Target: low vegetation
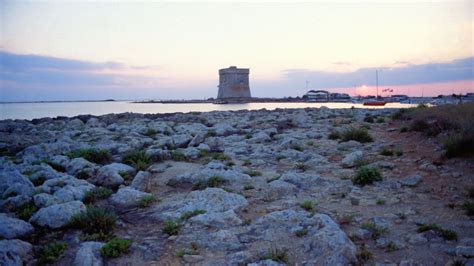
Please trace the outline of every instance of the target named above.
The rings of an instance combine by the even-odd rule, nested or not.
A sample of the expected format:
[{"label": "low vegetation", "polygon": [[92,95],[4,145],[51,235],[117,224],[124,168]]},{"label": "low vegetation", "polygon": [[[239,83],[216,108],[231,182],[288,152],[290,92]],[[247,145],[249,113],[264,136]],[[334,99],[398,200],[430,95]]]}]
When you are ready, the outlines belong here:
[{"label": "low vegetation", "polygon": [[405,109],[401,109],[393,114],[392,118],[407,121],[409,130],[421,132],[429,136],[433,136],[444,135],[439,139],[444,141],[445,154],[447,158],[460,157],[469,157],[474,156],[474,118],[474,103],[467,103],[469,104],[447,105],[427,108],[426,106],[420,106],[416,108]]},{"label": "low vegetation", "polygon": [[372,142],[373,140],[372,136],[369,133],[367,129],[361,128],[349,127],[342,132],[341,137],[342,141],[347,141],[354,140],[363,143]]},{"label": "low vegetation", "polygon": [[371,222],[366,222],[361,225],[362,228],[367,230],[371,232],[372,236],[372,238],[376,239],[386,232],[386,229],[378,226],[373,222],[369,221]]},{"label": "low vegetation", "polygon": [[157,198],[153,195],[148,195],[139,199],[137,203],[139,207],[144,208],[149,207],[152,203],[157,201]]},{"label": "low vegetation", "polygon": [[259,176],[263,175],[262,174],[262,173],[256,170],[248,170],[250,171],[246,171],[246,175],[247,174],[252,177]]},{"label": "low vegetation", "polygon": [[34,203],[35,202],[28,202],[15,209],[15,214],[16,214],[18,218],[25,220],[29,220],[30,218],[38,209]]},{"label": "low vegetation", "polygon": [[55,241],[55,242],[49,244],[40,249],[38,256],[38,259],[37,264],[40,265],[44,265],[53,263],[60,259],[67,247],[67,243],[59,241]]},{"label": "low vegetation", "polygon": [[172,160],[177,161],[187,161],[188,159],[181,151],[175,150],[174,150],[171,155],[172,159]]},{"label": "low vegetation", "polygon": [[150,157],[142,150],[134,150],[127,153],[123,156],[122,161],[125,164],[131,165],[133,167],[138,170],[146,170],[151,163],[152,161]]},{"label": "low vegetation", "polygon": [[313,206],[313,202],[308,200],[303,202],[300,205],[300,207],[307,211],[312,211],[314,207]]},{"label": "low vegetation", "polygon": [[352,182],[355,184],[364,186],[365,185],[371,184],[377,181],[381,181],[384,179],[383,178],[380,172],[377,168],[373,167],[364,166],[360,168],[359,168],[356,173],[352,179]]},{"label": "low vegetation", "polygon": [[112,158],[112,157],[109,151],[104,149],[91,148],[87,148],[85,149],[81,149],[77,150],[67,153],[67,156],[71,158],[77,158],[81,157],[91,162],[93,162],[99,164],[105,164],[110,162]]},{"label": "low vegetation", "polygon": [[340,139],[341,137],[340,133],[337,131],[331,131],[329,135],[328,134],[328,139],[335,140]]},{"label": "low vegetation", "polygon": [[276,262],[284,263],[289,264],[289,258],[286,249],[272,248],[271,248],[266,255],[265,255],[260,259],[265,260],[272,260]]},{"label": "low vegetation", "polygon": [[303,237],[307,235],[308,234],[308,230],[306,229],[301,229],[297,230],[294,232],[295,236],[299,237]]},{"label": "low vegetation", "polygon": [[91,204],[101,199],[106,199],[114,192],[110,189],[105,187],[102,187],[98,186],[94,188],[86,193],[84,198],[83,201],[86,204]]},{"label": "low vegetation", "polygon": [[470,216],[474,216],[474,202],[470,201],[466,201],[462,206],[462,207],[464,210],[466,214],[466,215]]},{"label": "low vegetation", "polygon": [[184,213],[180,216],[180,220],[185,221],[195,216],[206,213],[206,211],[204,210],[199,210],[199,209],[197,210],[189,211]]},{"label": "low vegetation", "polygon": [[183,249],[179,250],[176,254],[177,257],[182,258],[185,256],[183,255],[198,255],[199,253],[199,247],[196,243],[192,242],[190,245],[190,248]]},{"label": "low vegetation", "polygon": [[439,226],[436,224],[423,224],[418,227],[417,232],[421,233],[424,232],[429,231],[433,231],[435,232],[446,240],[457,240],[458,238],[457,233],[451,230],[444,229]]},{"label": "low vegetation", "polygon": [[356,255],[359,265],[364,265],[370,260],[373,258],[373,254],[367,249],[365,245],[362,245],[359,249]]},{"label": "low vegetation", "polygon": [[86,212],[78,214],[72,217],[68,224],[69,227],[79,229],[90,236],[97,239],[109,239],[114,229],[117,218],[116,214],[112,211],[101,207],[96,207],[89,205],[87,208]]},{"label": "low vegetation", "polygon": [[109,241],[100,249],[100,253],[105,257],[114,258],[118,257],[124,253],[128,252],[130,247],[132,243],[132,240],[116,238],[113,238],[113,239]]},{"label": "low vegetation", "polygon": [[163,222],[164,226],[162,230],[162,232],[171,236],[172,235],[176,235],[178,234],[180,229],[180,225],[177,223],[171,220],[167,220]]}]

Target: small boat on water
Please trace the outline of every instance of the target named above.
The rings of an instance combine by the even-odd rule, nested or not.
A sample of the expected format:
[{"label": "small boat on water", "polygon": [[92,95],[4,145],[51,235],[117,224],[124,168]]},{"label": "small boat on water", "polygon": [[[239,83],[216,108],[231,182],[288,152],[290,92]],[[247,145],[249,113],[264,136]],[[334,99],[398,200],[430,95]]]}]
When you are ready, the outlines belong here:
[{"label": "small boat on water", "polygon": [[384,105],[388,102],[380,101],[371,101],[373,102],[367,101],[369,102],[364,102],[363,105],[366,106],[386,106]]},{"label": "small boat on water", "polygon": [[[383,101],[374,100],[372,101],[367,101],[362,104],[365,106],[385,106],[387,102]],[[376,69],[376,99],[379,99],[378,88],[378,72]]]}]

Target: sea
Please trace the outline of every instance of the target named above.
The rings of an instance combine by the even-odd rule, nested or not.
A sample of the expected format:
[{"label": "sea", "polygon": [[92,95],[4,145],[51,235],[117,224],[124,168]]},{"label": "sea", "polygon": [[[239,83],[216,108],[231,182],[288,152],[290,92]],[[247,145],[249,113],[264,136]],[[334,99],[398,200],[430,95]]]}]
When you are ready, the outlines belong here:
[{"label": "sea", "polygon": [[[133,112],[134,113],[168,113],[183,112],[181,113],[194,112],[226,111],[235,110],[255,110],[262,109],[273,110],[279,108],[318,108],[324,106],[331,108],[368,108],[362,104],[350,103],[324,103],[302,102],[281,102],[251,103],[227,104],[197,103],[180,103],[176,104],[168,103],[139,103],[131,101],[91,101],[89,102],[34,102],[12,103],[0,103],[0,120],[11,119],[25,119],[29,120],[38,118],[64,116],[71,117],[79,115],[101,115],[115,113]],[[372,108],[404,108],[416,106],[412,104],[389,103],[382,107],[369,107]]]}]

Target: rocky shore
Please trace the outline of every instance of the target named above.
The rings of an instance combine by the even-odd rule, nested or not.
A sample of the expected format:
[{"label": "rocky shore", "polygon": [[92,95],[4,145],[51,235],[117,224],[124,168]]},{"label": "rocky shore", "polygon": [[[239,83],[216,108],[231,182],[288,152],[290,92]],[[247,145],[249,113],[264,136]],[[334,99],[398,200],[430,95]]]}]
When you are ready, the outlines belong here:
[{"label": "rocky shore", "polygon": [[107,115],[0,121],[0,265],[31,265],[35,264],[78,265],[349,265],[357,264],[396,265],[474,265],[474,220],[459,206],[471,196],[466,191],[473,183],[474,167],[472,159],[440,159],[443,150],[435,138],[428,138],[416,132],[405,132],[401,123],[390,118],[396,109],[331,109],[319,108],[146,115],[128,113]]}]

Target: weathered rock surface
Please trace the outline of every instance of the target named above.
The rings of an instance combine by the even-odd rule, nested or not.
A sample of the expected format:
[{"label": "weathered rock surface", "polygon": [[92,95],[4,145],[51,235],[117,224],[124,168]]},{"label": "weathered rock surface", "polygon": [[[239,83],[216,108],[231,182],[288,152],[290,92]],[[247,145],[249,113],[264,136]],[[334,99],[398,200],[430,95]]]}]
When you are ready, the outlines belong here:
[{"label": "weathered rock surface", "polygon": [[55,229],[60,228],[66,225],[70,220],[73,216],[86,211],[86,206],[82,202],[78,201],[72,201],[66,203],[56,204],[43,208],[39,210],[31,217],[29,221],[34,224],[44,227]]},{"label": "weathered rock surface", "polygon": [[30,235],[34,230],[33,226],[29,223],[22,220],[10,217],[5,214],[1,213],[0,214],[0,237],[8,239],[11,239],[24,237]]},{"label": "weathered rock surface", "polygon": [[76,255],[73,264],[75,266],[101,266],[103,265],[103,261],[102,257],[100,253],[100,249],[103,247],[104,243],[99,242],[95,242],[89,241],[91,242],[84,242],[80,245],[79,249],[76,253]]},{"label": "weathered rock surface", "polygon": [[151,196],[152,194],[133,189],[134,188],[128,187],[124,187],[119,189],[116,193],[112,194],[109,199],[111,203],[117,206],[124,207],[131,207],[138,206],[139,200],[147,196]]},{"label": "weathered rock surface", "polygon": [[[179,201],[171,200],[158,205],[155,211],[155,216],[161,219],[168,219],[166,218],[176,219],[180,217],[183,213],[198,210],[204,210],[208,215],[214,213],[223,213],[229,210],[234,210],[249,204],[243,196],[236,194],[227,192],[220,188],[207,188],[204,190],[191,192],[183,199]],[[221,214],[225,216],[229,214]]]},{"label": "weathered rock surface", "polygon": [[30,243],[15,239],[13,240],[0,240],[0,265],[16,266],[20,266],[25,264],[32,259],[33,247]]}]

